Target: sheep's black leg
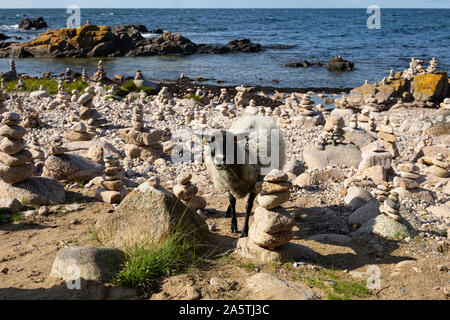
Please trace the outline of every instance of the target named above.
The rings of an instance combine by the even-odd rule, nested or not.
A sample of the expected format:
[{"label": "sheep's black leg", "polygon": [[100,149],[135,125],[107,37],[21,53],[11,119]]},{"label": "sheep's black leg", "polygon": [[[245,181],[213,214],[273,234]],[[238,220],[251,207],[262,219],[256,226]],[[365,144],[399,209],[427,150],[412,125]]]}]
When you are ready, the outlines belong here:
[{"label": "sheep's black leg", "polygon": [[230,203],[229,207],[231,212],[232,217],[231,222],[231,232],[236,233],[238,232],[237,224],[236,209],[235,211],[236,202],[236,198],[232,195],[230,193],[229,197]]},{"label": "sheep's black leg", "polygon": [[241,235],[241,237],[246,237],[248,236],[249,224],[249,218],[253,207],[253,203],[256,196],[256,194],[254,193],[250,193],[248,199],[246,206],[246,214],[244,226]]},{"label": "sheep's black leg", "polygon": [[230,203],[226,211],[225,218],[230,218],[232,216],[231,213],[231,205]]}]

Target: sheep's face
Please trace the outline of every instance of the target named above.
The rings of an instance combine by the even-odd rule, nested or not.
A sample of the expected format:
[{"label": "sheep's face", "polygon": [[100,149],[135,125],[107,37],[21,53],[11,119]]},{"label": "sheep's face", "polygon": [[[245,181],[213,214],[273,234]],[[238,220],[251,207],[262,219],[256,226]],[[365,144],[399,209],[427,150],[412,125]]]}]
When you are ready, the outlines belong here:
[{"label": "sheep's face", "polygon": [[228,167],[241,163],[237,160],[243,157],[239,156],[246,153],[242,143],[243,138],[248,134],[245,133],[236,135],[228,131],[222,130],[218,131],[211,135],[203,135],[202,140],[209,145],[209,155],[212,159],[214,164],[218,170],[224,170]]}]

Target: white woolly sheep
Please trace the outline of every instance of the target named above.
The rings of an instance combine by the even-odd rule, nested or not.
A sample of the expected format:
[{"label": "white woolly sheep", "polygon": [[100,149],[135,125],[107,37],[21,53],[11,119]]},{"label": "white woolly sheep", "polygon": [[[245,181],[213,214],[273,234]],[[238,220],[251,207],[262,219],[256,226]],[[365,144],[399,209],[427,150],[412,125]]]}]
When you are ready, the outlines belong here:
[{"label": "white woolly sheep", "polygon": [[255,185],[258,181],[262,181],[263,177],[272,169],[281,169],[285,162],[285,142],[281,131],[271,117],[257,116],[245,116],[235,120],[231,125],[228,131],[221,130],[211,135],[203,135],[203,141],[208,143],[209,147],[205,154],[205,162],[215,188],[219,191],[229,191],[229,198],[230,202],[225,217],[232,217],[231,226],[231,232],[238,233],[237,222],[235,207],[236,198],[242,198],[249,194],[246,206],[246,215],[241,237],[246,237],[248,233],[248,224],[254,201],[256,196]]}]

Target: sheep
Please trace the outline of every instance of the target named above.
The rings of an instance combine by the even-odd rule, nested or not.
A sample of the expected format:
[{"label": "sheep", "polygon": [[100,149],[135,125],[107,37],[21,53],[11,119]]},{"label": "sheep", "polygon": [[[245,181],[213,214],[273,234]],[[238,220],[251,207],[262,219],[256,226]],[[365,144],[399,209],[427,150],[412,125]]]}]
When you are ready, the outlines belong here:
[{"label": "sheep", "polygon": [[[263,179],[266,174],[272,169],[281,169],[285,163],[285,141],[274,120],[270,117],[249,115],[238,118],[231,125],[228,131],[222,130],[216,132],[212,135],[203,135],[202,141],[208,144],[205,154],[205,163],[209,174],[216,190],[229,192],[229,204],[225,217],[231,217],[231,232],[238,233],[235,207],[236,203],[236,198],[240,199],[249,194],[246,206],[246,213],[244,226],[240,237],[248,237],[249,217],[251,213],[254,200],[258,192],[255,188],[255,184]],[[272,147],[278,147],[276,154],[271,154]],[[265,161],[264,155],[270,158],[270,162]],[[271,137],[275,144],[271,144]]]}]

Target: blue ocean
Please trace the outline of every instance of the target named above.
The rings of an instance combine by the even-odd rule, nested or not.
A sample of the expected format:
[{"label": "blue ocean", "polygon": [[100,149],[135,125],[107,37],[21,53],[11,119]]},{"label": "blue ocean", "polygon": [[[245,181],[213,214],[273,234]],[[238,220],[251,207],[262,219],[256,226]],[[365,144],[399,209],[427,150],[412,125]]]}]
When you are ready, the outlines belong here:
[{"label": "blue ocean", "polygon": [[[81,9],[82,25],[87,20],[96,25],[144,24],[149,29],[159,28],[179,33],[197,43],[224,44],[233,39],[247,38],[264,46],[283,45],[293,45],[294,49],[286,50],[267,49],[255,54],[196,55],[183,57],[173,56],[104,59],[105,69],[110,77],[118,73],[134,77],[135,69],[140,68],[148,79],[176,79],[182,71],[188,77],[195,78],[200,76],[224,81],[223,85],[263,85],[283,87],[328,87],[341,88],[358,86],[367,79],[369,82],[379,80],[388,75],[390,69],[401,70],[407,68],[411,57],[429,60],[433,57],[439,60],[438,69],[450,70],[450,9],[381,9],[380,29],[368,29],[366,22],[370,15],[363,9]],[[51,28],[65,27],[69,15],[65,9],[0,9],[0,32],[12,36],[20,36],[26,42],[42,31],[24,31],[16,29],[19,22],[24,17],[36,18],[42,16]],[[95,71],[97,59],[43,59],[28,58],[16,60],[17,71],[35,76],[47,71],[59,73],[68,68],[80,72],[84,66],[90,75]],[[326,63],[328,59],[338,54],[355,63],[355,71],[341,73],[329,72],[325,67],[289,68],[282,64],[304,60]],[[0,71],[8,71],[9,59],[0,59]],[[146,38],[156,35],[146,34]]]}]

